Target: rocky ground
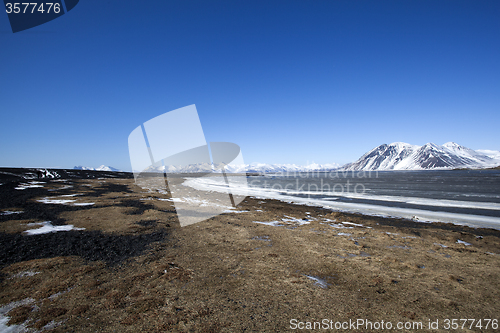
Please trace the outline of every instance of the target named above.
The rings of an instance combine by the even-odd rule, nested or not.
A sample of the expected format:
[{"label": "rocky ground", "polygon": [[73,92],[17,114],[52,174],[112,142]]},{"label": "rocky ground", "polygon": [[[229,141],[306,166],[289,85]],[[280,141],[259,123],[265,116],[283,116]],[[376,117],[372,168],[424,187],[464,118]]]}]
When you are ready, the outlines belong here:
[{"label": "rocky ground", "polygon": [[[426,223],[349,214],[255,198],[247,198],[234,211],[183,228],[179,226],[174,207],[167,194],[143,189],[135,184],[130,174],[91,171],[54,170],[39,175],[36,170],[2,168],[0,175],[0,331],[109,332],[263,332],[292,331],[320,322],[323,326],[358,320],[408,325],[396,331],[415,332],[422,322],[422,331],[447,332],[446,319],[475,319],[482,319],[481,326],[469,327],[470,321],[461,331],[495,331],[493,323],[485,330],[485,319],[500,319],[500,230],[476,229],[440,223]],[[347,327],[344,331],[361,332],[371,331],[368,326]],[[428,324],[437,320],[439,329],[429,330]],[[42,229],[55,232],[41,233]]]}]

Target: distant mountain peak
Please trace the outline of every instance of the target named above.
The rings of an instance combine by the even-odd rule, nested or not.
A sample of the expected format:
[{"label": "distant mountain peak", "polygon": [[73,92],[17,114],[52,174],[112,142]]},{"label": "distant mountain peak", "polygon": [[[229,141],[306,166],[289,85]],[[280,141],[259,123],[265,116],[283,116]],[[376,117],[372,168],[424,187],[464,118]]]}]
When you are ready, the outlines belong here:
[{"label": "distant mountain peak", "polygon": [[84,170],[99,171],[107,171],[116,172],[120,172],[121,170],[108,166],[102,165],[97,168],[90,167],[86,167],[79,165],[81,166],[76,166],[72,169],[80,170]]},{"label": "distant mountain peak", "polygon": [[341,169],[357,171],[394,170],[415,170],[438,169],[471,168],[485,168],[500,165],[500,152],[494,151],[476,151],[453,142],[448,142],[441,146],[431,143],[427,143],[422,146],[413,145],[402,142],[395,142],[388,145],[384,144],[374,148],[360,158],[355,162],[346,165]]},{"label": "distant mountain peak", "polygon": [[459,147],[464,147],[454,142],[450,142],[452,141],[448,142],[444,144],[443,145],[443,146],[448,148]]},{"label": "distant mountain peak", "polygon": [[391,146],[399,148],[414,147],[416,146],[408,143],[402,142],[394,142],[386,146]]},{"label": "distant mountain peak", "polygon": [[429,142],[422,146],[422,148],[427,147],[425,148],[438,149],[441,147],[436,144],[431,142]]}]

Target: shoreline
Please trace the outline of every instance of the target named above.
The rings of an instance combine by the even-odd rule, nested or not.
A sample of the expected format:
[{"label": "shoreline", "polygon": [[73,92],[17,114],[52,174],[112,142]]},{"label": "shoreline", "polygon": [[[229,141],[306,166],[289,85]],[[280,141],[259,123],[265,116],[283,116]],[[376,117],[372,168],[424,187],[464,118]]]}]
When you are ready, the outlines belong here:
[{"label": "shoreline", "polygon": [[[397,202],[399,199],[404,204],[405,200],[414,202],[418,200],[432,202],[434,199],[391,197],[380,196],[370,197],[363,194],[350,194],[331,192],[319,192],[300,190],[295,192],[287,188],[283,189],[252,187],[239,187],[233,184],[232,193],[241,196],[245,195],[266,200],[272,199],[294,204],[318,207],[349,213],[357,213],[369,216],[379,216],[387,218],[403,218],[424,223],[449,223],[478,228],[490,228],[500,230],[500,217],[493,216],[451,212],[439,210],[440,204],[446,206],[451,203],[458,206],[462,201],[435,199],[440,203],[436,206],[427,206],[435,209],[422,209],[414,204],[416,208],[387,206],[370,203],[354,203],[336,201],[336,197],[372,200],[385,200]],[[185,182],[186,185],[196,190],[222,192],[226,190],[208,179],[190,179]],[[480,203],[487,209],[498,209],[498,203]],[[420,205],[420,207],[427,207],[425,202]],[[311,198],[311,196],[321,196],[321,198]],[[297,180],[296,188],[300,187]],[[301,194],[301,196],[293,194]],[[318,189],[317,185],[313,184]]]}]

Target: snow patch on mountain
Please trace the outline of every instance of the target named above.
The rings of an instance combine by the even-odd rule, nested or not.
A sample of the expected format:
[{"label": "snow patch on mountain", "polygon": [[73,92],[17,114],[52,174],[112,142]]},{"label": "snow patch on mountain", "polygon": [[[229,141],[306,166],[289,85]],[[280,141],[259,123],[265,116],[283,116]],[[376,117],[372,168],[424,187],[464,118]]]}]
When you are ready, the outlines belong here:
[{"label": "snow patch on mountain", "polygon": [[106,171],[117,172],[121,172],[121,170],[108,166],[102,165],[97,168],[80,166],[76,166],[72,169],[79,170],[83,170],[100,171]]},{"label": "snow patch on mountain", "polygon": [[383,144],[371,150],[355,162],[344,165],[341,169],[350,171],[415,170],[442,169],[469,168],[479,169],[483,168],[494,167],[500,165],[500,151],[495,151],[475,150],[465,147],[453,142],[448,142],[440,146],[433,143],[428,143],[422,146],[413,145],[400,142],[388,144]]},{"label": "snow patch on mountain", "polygon": [[500,151],[488,150],[475,150],[478,152],[491,158],[496,159],[500,159]]}]

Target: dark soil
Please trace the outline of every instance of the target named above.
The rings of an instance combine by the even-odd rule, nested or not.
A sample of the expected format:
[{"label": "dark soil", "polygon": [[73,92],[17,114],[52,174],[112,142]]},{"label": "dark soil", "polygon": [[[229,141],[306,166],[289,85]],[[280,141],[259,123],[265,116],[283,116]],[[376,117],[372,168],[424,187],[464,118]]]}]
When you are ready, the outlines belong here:
[{"label": "dark soil", "polygon": [[90,261],[96,261],[100,260],[105,262],[109,265],[114,265],[134,256],[141,255],[147,248],[150,243],[166,240],[167,232],[153,232],[149,234],[133,235],[106,235],[99,231],[73,231],[33,235],[28,235],[0,233],[0,242],[2,250],[0,254],[0,268],[6,265],[18,262],[36,259],[64,256],[79,256]]}]

